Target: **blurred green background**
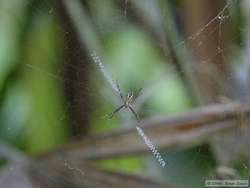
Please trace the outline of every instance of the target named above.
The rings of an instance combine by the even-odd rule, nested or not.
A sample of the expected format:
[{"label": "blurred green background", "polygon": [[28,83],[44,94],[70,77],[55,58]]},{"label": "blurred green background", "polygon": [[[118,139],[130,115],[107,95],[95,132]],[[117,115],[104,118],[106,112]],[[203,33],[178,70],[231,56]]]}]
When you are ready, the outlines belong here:
[{"label": "blurred green background", "polygon": [[[130,113],[123,111],[110,120],[106,119],[105,115],[111,112],[119,104],[112,89],[106,83],[97,67],[92,63],[89,54],[92,50],[97,50],[103,63],[114,80],[118,82],[124,94],[131,89],[136,91],[140,88],[148,94],[147,98],[141,102],[138,112],[143,119],[156,115],[166,115],[171,113],[185,111],[197,104],[196,99],[189,90],[183,78],[171,63],[171,59],[165,58],[157,46],[158,44],[144,28],[136,22],[131,21],[135,17],[127,1],[116,2],[111,0],[103,1],[99,0],[81,1],[86,17],[82,17],[80,21],[86,29],[83,33],[83,37],[78,38],[74,27],[69,28],[70,21],[65,18],[64,11],[59,3],[42,0],[0,0],[0,7],[0,138],[14,145],[30,155],[38,155],[46,152],[73,139],[89,134],[101,133],[123,126],[125,122],[134,121]],[[165,182],[169,182],[183,186],[187,183],[191,187],[200,187],[204,180],[212,171],[216,163],[209,146],[205,145],[178,152],[162,151],[164,158],[169,165],[167,169],[161,169],[152,155],[105,160],[97,162],[100,166],[121,171],[143,173]],[[157,23],[158,18],[157,9],[153,6],[158,5],[162,8],[163,20],[170,24],[175,23],[183,37],[178,38],[173,27],[169,30],[172,42],[177,46],[175,49],[177,54],[185,48],[179,44],[185,36],[184,25],[184,6],[186,2],[173,0],[171,1],[146,1],[140,5],[150,16],[153,25],[156,29],[162,24]],[[247,29],[247,22],[243,18],[244,12],[236,2],[229,15],[234,29],[238,25]],[[233,42],[240,44],[243,36],[232,29]],[[238,53],[233,54],[231,59],[241,55],[240,47],[235,44],[234,48]],[[84,39],[85,47],[77,44]],[[164,9],[164,2],[171,13]]]},{"label": "blurred green background", "polygon": [[[14,143],[29,153],[38,153],[46,151],[67,140],[71,136],[68,124],[67,111],[68,104],[64,95],[64,88],[73,83],[74,79],[65,78],[63,61],[65,48],[64,33],[61,24],[52,4],[47,1],[13,1],[1,1],[1,45],[0,49],[1,67],[1,137]],[[141,113],[145,116],[151,116],[155,114],[182,111],[191,106],[191,100],[188,96],[178,75],[171,71],[171,67],[167,65],[159,52],[155,48],[154,43],[146,33],[138,26],[127,21],[122,12],[117,12],[113,1],[92,1],[87,2],[92,9],[88,10],[97,13],[93,18],[99,24],[102,40],[104,40],[102,48],[104,54],[101,58],[114,80],[118,82],[124,92],[132,89],[136,90],[154,85],[154,90],[151,97],[147,100]],[[84,79],[79,87],[86,89],[88,99],[99,106],[92,106],[91,102],[83,104],[92,112],[88,114],[91,124],[89,132],[103,131],[118,124],[118,117],[108,122],[101,117],[113,110],[111,88],[107,88],[97,67],[92,67],[85,71],[77,70],[76,74],[88,74],[89,84]],[[70,49],[75,56],[79,55],[74,49]],[[168,71],[168,76],[163,74]],[[78,68],[73,66],[74,70]]]}]

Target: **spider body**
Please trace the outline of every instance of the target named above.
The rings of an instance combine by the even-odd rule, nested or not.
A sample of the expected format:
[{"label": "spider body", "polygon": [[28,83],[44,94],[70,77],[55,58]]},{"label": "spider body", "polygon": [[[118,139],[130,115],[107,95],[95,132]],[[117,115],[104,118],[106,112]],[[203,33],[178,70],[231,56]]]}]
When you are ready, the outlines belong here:
[{"label": "spider body", "polygon": [[125,96],[124,98],[123,93],[122,95],[121,91],[118,84],[117,85],[117,86],[121,100],[122,100],[123,104],[112,112],[112,113],[109,114],[108,117],[111,118],[118,112],[122,109],[125,108],[129,109],[133,114],[138,122],[140,122],[140,121],[139,117],[135,111],[132,107],[132,104],[135,100],[141,90],[141,88],[136,96],[135,94],[134,96],[134,92],[133,91],[129,91]]},{"label": "spider body", "polygon": [[129,108],[129,107],[132,103],[134,100],[134,93],[131,91],[129,91],[126,96],[124,101],[122,102],[124,102],[124,106],[125,108]]}]

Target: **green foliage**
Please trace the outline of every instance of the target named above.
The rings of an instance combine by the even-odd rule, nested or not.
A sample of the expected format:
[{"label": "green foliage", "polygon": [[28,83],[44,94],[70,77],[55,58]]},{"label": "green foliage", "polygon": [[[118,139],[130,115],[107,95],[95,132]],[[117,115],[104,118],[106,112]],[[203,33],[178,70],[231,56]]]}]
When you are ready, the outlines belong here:
[{"label": "green foliage", "polygon": [[64,115],[62,95],[63,88],[54,77],[48,76],[49,73],[55,72],[59,65],[59,54],[60,40],[53,18],[42,14],[37,16],[35,21],[36,25],[29,31],[29,37],[25,46],[26,55],[23,62],[25,67],[23,75],[23,82],[29,94],[29,98],[30,108],[32,109],[27,122],[25,134],[26,142],[26,150],[31,153],[43,152],[61,143],[65,138],[65,120],[61,118]]},{"label": "green foliage", "polygon": [[96,163],[100,166],[107,169],[112,170],[125,172],[130,173],[135,171],[139,171],[143,169],[141,167],[143,164],[143,157],[133,156],[127,156],[125,157],[115,158],[100,160]]},{"label": "green foliage", "polygon": [[[66,113],[63,107],[63,87],[59,85],[57,80],[49,76],[44,72],[51,73],[58,69],[59,65],[61,44],[60,43],[61,39],[56,24],[55,19],[42,11],[33,16],[32,20],[32,24],[28,24],[29,28],[25,28],[26,34],[21,36],[22,28],[20,24],[25,22],[25,19],[31,19],[25,17],[27,9],[27,4],[20,0],[16,1],[1,1],[0,9],[2,9],[0,19],[0,67],[0,90],[6,90],[2,95],[2,102],[0,108],[0,137],[13,143],[31,153],[41,153],[60,144],[65,140],[66,132],[65,125],[67,118],[62,120],[62,116]],[[8,12],[14,12],[12,15]],[[20,41],[25,41],[20,44]],[[19,67],[21,64],[21,70]]]}]

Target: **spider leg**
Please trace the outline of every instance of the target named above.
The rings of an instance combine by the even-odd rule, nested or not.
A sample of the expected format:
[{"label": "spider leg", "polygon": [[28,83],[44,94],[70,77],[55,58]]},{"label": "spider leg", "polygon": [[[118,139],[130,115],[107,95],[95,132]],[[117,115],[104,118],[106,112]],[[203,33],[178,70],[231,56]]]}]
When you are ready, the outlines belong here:
[{"label": "spider leg", "polygon": [[141,93],[142,92],[142,88],[139,88],[139,89],[136,96],[138,97]]},{"label": "spider leg", "polygon": [[123,102],[124,100],[123,95],[121,91],[118,83],[116,83],[117,87],[120,97],[122,100]]},{"label": "spider leg", "polygon": [[134,96],[134,98],[133,102],[135,102],[135,101],[140,95],[142,91],[142,88],[140,88],[136,93]]},{"label": "spider leg", "polygon": [[135,111],[131,106],[128,106],[130,110],[136,118],[138,123],[139,121],[140,123],[140,119],[138,115]]},{"label": "spider leg", "polygon": [[108,118],[110,119],[118,112],[125,106],[124,104],[122,105],[113,111],[112,113],[108,114]]}]

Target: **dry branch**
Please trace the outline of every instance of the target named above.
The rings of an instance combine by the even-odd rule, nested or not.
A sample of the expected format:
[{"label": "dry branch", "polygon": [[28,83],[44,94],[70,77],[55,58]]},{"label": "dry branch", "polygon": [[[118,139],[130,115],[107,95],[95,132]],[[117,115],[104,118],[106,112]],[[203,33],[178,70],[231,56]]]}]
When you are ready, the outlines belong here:
[{"label": "dry branch", "polygon": [[0,157],[3,157],[7,159],[12,159],[2,168],[0,168],[0,185],[6,187],[18,187],[23,188],[30,187],[28,188],[37,187],[55,188],[70,187],[78,188],[83,187],[94,188],[98,187],[109,188],[115,187],[134,188],[141,188],[139,187],[148,188],[165,188],[170,187],[155,182],[147,178],[142,177],[138,175],[130,175],[122,173],[105,170],[99,168],[89,164],[83,162],[79,163],[75,161],[69,163],[61,157],[55,157],[54,160],[33,160],[27,157],[20,152],[6,145],[7,144],[0,143]]},{"label": "dry branch", "polygon": [[[165,186],[143,177],[136,175],[130,175],[122,173],[109,171],[107,170],[102,170],[89,164],[72,162],[71,165],[80,169],[82,173],[74,169],[73,167],[69,169],[68,167],[64,165],[64,161],[56,159],[57,160],[51,160],[45,164],[39,163],[40,166],[37,166],[37,170],[31,173],[36,177],[35,179],[43,185],[48,186],[54,181],[58,183],[59,187],[74,187],[78,188],[82,187],[95,188],[93,187],[112,188],[120,187],[129,188],[164,188],[171,187],[169,186]],[[47,182],[45,181],[51,178],[53,181]]]},{"label": "dry branch", "polygon": [[[199,108],[186,112],[163,117],[155,117],[145,120],[139,125],[158,148],[167,149],[179,149],[189,147],[209,141],[211,137],[219,133],[238,128],[239,127],[243,117],[249,116],[250,110],[250,104],[247,102],[243,103],[239,102],[231,102],[227,104],[221,104],[211,105]],[[149,152],[145,144],[141,139],[136,131],[135,124],[127,128],[118,129],[108,133],[92,136],[88,138],[85,138],[81,141],[72,142],[72,143],[58,150],[59,154],[67,154],[69,158],[73,158],[77,159],[82,158],[89,159],[93,159],[117,156],[128,154],[132,154],[145,153]]]}]

